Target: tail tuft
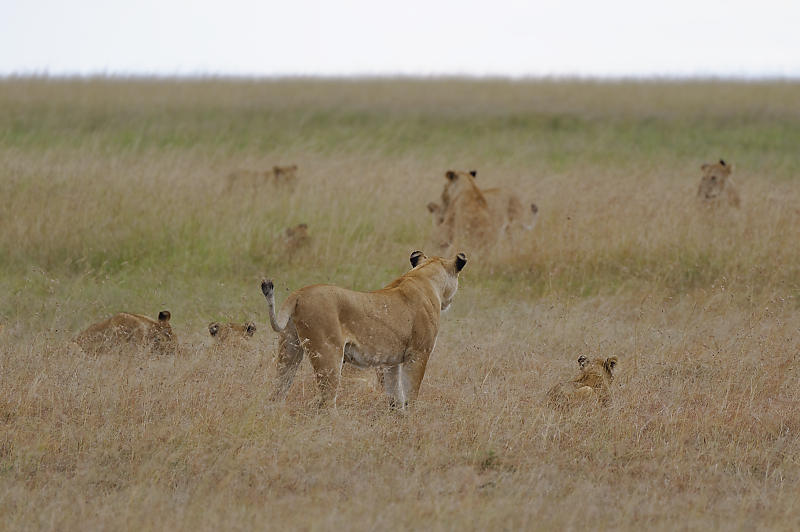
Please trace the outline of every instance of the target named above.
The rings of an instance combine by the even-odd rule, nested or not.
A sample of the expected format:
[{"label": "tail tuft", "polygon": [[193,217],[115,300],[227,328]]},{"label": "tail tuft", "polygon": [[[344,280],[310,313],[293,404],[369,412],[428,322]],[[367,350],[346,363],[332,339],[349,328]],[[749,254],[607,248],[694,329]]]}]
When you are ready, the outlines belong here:
[{"label": "tail tuft", "polygon": [[273,296],[274,292],[274,285],[272,279],[263,279],[261,285],[261,290],[265,297],[269,298]]}]

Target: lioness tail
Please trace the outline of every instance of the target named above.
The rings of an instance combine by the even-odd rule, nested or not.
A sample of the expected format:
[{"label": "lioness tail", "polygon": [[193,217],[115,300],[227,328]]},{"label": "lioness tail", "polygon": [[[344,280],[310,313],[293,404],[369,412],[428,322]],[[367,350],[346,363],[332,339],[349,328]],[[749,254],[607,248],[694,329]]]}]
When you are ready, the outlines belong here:
[{"label": "lioness tail", "polygon": [[282,327],[278,322],[275,311],[274,290],[274,285],[272,280],[268,279],[263,279],[261,285],[261,290],[268,302],[270,323],[272,328],[275,332],[282,333],[286,327],[285,323]]}]

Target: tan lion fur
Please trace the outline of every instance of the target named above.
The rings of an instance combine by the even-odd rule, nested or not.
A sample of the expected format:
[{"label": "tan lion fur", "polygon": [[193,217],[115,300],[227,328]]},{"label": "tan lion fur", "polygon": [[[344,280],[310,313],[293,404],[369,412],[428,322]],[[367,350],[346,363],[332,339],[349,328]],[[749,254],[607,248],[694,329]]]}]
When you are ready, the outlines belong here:
[{"label": "tan lion fur", "polygon": [[466,263],[466,257],[461,253],[450,259],[435,257],[429,258],[417,250],[410,257],[412,269],[383,288],[372,292],[358,292],[330,285],[313,285],[294,291],[284,302],[277,317],[275,311],[274,286],[271,280],[262,281],[262,291],[267,299],[271,326],[280,336],[276,381],[272,396],[273,400],[284,400],[305,352],[309,355],[320,391],[322,406],[335,401],[344,361],[359,367],[383,368],[383,386],[391,404],[403,408],[417,397],[428,359],[436,343],[441,313],[449,307],[457,291],[459,273]]},{"label": "tan lion fur", "polygon": [[703,173],[698,189],[697,196],[704,202],[711,204],[718,204],[723,197],[724,197],[728,204],[735,207],[739,207],[740,203],[740,197],[736,187],[732,180],[731,175],[734,167],[721,159],[718,163],[710,164],[704,164],[700,167]]},{"label": "tan lion fur", "polygon": [[462,244],[472,248],[485,248],[494,244],[505,237],[513,235],[521,230],[531,230],[535,225],[538,214],[538,207],[532,203],[526,208],[515,192],[501,187],[480,190],[476,183],[477,171],[464,172],[449,170],[445,175],[446,181],[441,197],[441,203],[430,202],[427,206],[434,218],[434,224],[439,230],[439,243],[444,247]]},{"label": "tan lion fur", "polygon": [[604,360],[600,358],[590,359],[584,356],[579,356],[578,361],[581,374],[574,380],[557,384],[547,392],[548,405],[558,408],[567,407],[593,400],[605,405],[609,404],[611,399],[611,391],[610,386],[613,381],[613,371],[617,363],[617,357],[613,356]]},{"label": "tan lion fur", "polygon": [[175,354],[177,346],[177,341],[169,322],[171,316],[169,312],[164,310],[159,313],[157,321],[143,315],[122,312],[90,326],[77,337],[75,341],[87,354],[98,354],[105,351],[135,348],[149,350],[157,354]]},{"label": "tan lion fur", "polygon": [[263,185],[272,184],[278,186],[284,186],[294,189],[296,183],[298,166],[296,164],[284,166],[273,166],[272,169],[261,171],[240,169],[229,173],[226,178],[226,189],[229,191],[236,187],[246,186],[253,187],[259,187]]}]

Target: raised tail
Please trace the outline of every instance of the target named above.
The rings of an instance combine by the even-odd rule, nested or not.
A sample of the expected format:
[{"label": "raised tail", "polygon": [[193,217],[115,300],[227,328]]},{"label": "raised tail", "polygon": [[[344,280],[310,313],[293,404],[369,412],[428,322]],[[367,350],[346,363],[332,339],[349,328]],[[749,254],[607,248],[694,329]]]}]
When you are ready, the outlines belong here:
[{"label": "raised tail", "polygon": [[269,311],[270,325],[275,332],[282,333],[284,332],[288,323],[289,316],[283,325],[279,324],[275,311],[274,288],[273,280],[268,279],[263,279],[261,285],[261,290],[267,300]]}]

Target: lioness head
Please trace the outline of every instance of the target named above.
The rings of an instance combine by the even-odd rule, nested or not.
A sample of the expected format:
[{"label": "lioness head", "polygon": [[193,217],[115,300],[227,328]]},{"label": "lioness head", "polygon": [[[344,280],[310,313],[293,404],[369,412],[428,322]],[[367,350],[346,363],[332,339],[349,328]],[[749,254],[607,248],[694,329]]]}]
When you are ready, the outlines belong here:
[{"label": "lioness head", "polygon": [[578,358],[578,362],[581,373],[580,377],[574,381],[597,390],[605,388],[614,380],[613,371],[617,363],[617,357],[613,356],[604,360],[600,358],[590,359],[583,355]]},{"label": "lioness head", "polygon": [[218,322],[212,322],[208,327],[210,335],[218,342],[223,342],[232,339],[244,339],[252,337],[256,330],[256,327],[251,321],[243,324],[233,323],[226,323],[222,324]]},{"label": "lioness head", "polygon": [[171,313],[167,310],[161,310],[158,315],[156,323],[153,328],[151,335],[153,342],[154,348],[164,354],[174,354],[177,348],[177,341],[170,324]]},{"label": "lioness head", "polygon": [[709,164],[703,164],[701,167],[703,174],[697,195],[704,199],[710,200],[719,197],[723,192],[730,176],[732,172],[732,165],[726,164],[724,160],[720,159],[719,163]]},{"label": "lioness head", "polygon": [[451,259],[439,257],[428,257],[421,251],[414,251],[409,258],[412,268],[411,272],[417,272],[421,275],[429,276],[440,284],[441,288],[441,310],[444,311],[448,310],[454,298],[458,288],[458,277],[461,270],[465,267],[467,261],[465,253],[459,253]]},{"label": "lioness head", "polygon": [[442,203],[441,207],[442,211],[446,210],[450,204],[464,189],[476,187],[475,180],[478,173],[474,170],[467,172],[449,170],[445,173],[446,181],[445,186],[441,195]]}]

